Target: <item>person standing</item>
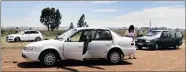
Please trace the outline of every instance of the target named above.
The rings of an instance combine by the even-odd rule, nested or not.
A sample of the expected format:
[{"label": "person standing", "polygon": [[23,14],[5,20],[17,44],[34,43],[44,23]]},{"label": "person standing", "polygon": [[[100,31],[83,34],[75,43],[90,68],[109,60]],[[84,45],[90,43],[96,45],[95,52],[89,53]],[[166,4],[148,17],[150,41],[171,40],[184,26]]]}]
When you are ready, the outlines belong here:
[{"label": "person standing", "polygon": [[[130,25],[130,26],[126,32],[125,31],[125,36],[133,38],[133,42],[136,35],[136,33],[133,25]],[[135,54],[134,52],[133,57],[133,59],[136,59]],[[131,56],[133,55],[129,56],[129,59],[131,59]]]},{"label": "person standing", "polygon": [[16,27],[16,33],[20,32],[19,31],[18,27]]}]

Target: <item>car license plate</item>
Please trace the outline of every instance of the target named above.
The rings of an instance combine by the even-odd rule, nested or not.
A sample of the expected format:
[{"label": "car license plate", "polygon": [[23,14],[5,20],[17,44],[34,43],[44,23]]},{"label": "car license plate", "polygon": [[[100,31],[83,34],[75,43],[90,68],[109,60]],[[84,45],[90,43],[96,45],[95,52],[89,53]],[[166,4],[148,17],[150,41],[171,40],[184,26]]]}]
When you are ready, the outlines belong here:
[{"label": "car license plate", "polygon": [[142,43],[138,43],[138,45],[144,45]]}]

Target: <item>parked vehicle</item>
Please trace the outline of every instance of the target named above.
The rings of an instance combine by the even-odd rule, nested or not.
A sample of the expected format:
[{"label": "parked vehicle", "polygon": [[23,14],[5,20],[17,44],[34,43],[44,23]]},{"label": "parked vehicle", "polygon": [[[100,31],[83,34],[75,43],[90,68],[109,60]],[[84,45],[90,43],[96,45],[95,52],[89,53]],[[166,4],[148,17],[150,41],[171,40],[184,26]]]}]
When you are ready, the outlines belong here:
[{"label": "parked vehicle", "polygon": [[149,31],[145,36],[137,38],[135,41],[135,45],[139,48],[137,49],[142,49],[142,47],[149,47],[149,49],[162,49],[168,47],[170,47],[179,48],[180,44],[181,46],[183,42],[182,40],[183,38],[183,34],[181,32],[177,31],[161,30],[151,30],[153,31]]},{"label": "parked vehicle", "polygon": [[55,65],[57,61],[69,59],[76,60],[81,60],[81,61],[89,59],[106,59],[111,62],[109,63],[115,64],[120,63],[123,59],[124,56],[128,56],[134,53],[135,53],[136,50],[135,45],[132,38],[126,37],[122,37],[116,33],[108,29],[104,28],[91,28],[88,27],[84,28],[77,28],[69,30],[61,35],[55,40],[47,40],[31,43],[27,45],[26,46],[22,52],[22,57],[31,60],[36,61],[40,61],[40,63],[44,65],[49,66]]},{"label": "parked vehicle", "polygon": [[14,42],[27,41],[39,41],[43,40],[43,37],[41,32],[40,31],[32,30],[25,30],[23,31],[22,31],[16,34],[11,34],[6,37],[6,41],[9,42]]}]

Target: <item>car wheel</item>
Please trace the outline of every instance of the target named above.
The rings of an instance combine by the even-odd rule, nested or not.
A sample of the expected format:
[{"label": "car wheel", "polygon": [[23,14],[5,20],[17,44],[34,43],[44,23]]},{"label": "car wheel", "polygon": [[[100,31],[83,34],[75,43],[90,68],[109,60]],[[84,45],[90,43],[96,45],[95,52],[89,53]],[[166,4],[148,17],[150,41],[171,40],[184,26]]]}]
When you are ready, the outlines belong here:
[{"label": "car wheel", "polygon": [[20,40],[19,36],[18,38],[17,36],[14,40],[14,42],[19,42]]},{"label": "car wheel", "polygon": [[36,37],[35,40],[36,41],[41,41],[41,38],[40,37]]},{"label": "car wheel", "polygon": [[109,62],[113,64],[117,64],[121,62],[122,61],[122,57],[120,56],[122,56],[120,52],[114,51],[112,52],[110,52],[108,56],[108,58]]},{"label": "car wheel", "polygon": [[142,46],[137,46],[140,51],[142,48]]},{"label": "car wheel", "polygon": [[173,49],[178,49],[180,47],[177,45],[173,47],[175,48]]},{"label": "car wheel", "polygon": [[155,44],[151,46],[150,47],[151,50],[155,50],[159,49],[159,44],[155,43],[157,44]]},{"label": "car wheel", "polygon": [[53,52],[46,52],[42,54],[40,60],[41,64],[45,66],[52,66],[56,64],[57,62],[57,54]]},{"label": "car wheel", "polygon": [[153,49],[155,50],[159,49],[159,44],[156,43]]}]

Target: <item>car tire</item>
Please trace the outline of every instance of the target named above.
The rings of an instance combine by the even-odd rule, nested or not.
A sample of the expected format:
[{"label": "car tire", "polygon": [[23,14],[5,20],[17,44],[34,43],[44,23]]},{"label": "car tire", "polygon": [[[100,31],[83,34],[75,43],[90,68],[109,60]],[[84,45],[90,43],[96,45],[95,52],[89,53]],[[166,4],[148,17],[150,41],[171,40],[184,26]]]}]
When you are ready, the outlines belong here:
[{"label": "car tire", "polygon": [[111,53],[110,51],[107,57],[108,61],[112,64],[116,64],[121,63],[121,62],[123,59],[123,57],[121,56],[123,56],[120,52],[116,51],[112,51]]},{"label": "car tire", "polygon": [[36,37],[35,39],[36,43],[37,41],[41,41],[41,38],[40,37]]},{"label": "car tire", "polygon": [[140,50],[142,50],[143,47],[142,46],[138,46],[136,47]]},{"label": "car tire", "polygon": [[150,46],[151,51],[152,50],[156,50],[160,48],[159,44],[157,43],[153,44],[155,45]]},{"label": "car tire", "polygon": [[43,53],[42,54],[40,58],[40,61],[41,65],[46,66],[53,66],[57,64],[58,57],[56,53],[55,52],[47,51]]},{"label": "car tire", "polygon": [[180,47],[177,45],[176,45],[172,48],[177,49]]},{"label": "car tire", "polygon": [[14,42],[20,42],[20,38],[19,37],[15,37],[14,40]]}]

